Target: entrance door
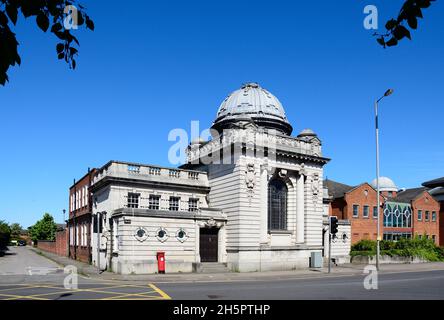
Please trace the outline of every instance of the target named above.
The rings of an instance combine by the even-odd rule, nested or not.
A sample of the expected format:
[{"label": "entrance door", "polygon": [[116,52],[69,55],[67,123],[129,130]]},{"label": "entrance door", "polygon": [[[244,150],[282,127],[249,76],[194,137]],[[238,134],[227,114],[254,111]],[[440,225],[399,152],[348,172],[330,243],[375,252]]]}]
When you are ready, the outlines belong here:
[{"label": "entrance door", "polygon": [[219,229],[215,228],[200,228],[200,252],[201,262],[218,262],[218,233]]}]

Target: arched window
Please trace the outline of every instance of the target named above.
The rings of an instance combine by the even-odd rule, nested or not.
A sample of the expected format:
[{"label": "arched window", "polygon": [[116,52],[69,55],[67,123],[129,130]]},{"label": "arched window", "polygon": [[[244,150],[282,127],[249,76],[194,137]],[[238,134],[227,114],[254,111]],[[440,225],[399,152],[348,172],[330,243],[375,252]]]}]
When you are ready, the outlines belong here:
[{"label": "arched window", "polygon": [[268,230],[287,230],[287,194],[288,190],[286,184],[282,180],[278,179],[273,179],[269,182],[268,191]]}]

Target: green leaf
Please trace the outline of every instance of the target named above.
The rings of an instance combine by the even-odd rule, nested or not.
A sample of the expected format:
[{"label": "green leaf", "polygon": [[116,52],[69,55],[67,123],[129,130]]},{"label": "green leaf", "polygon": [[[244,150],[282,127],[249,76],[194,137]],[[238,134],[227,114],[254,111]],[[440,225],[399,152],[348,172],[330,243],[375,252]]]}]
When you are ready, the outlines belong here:
[{"label": "green leaf", "polygon": [[62,25],[58,22],[58,23],[53,24],[51,28],[51,32],[55,33],[56,32],[60,31],[62,29]]},{"label": "green leaf", "polygon": [[428,8],[431,4],[430,0],[417,0],[417,5],[421,8]]},{"label": "green leaf", "polygon": [[408,13],[411,14],[412,14],[417,17],[422,18],[423,18],[422,12],[420,8],[416,6],[413,6],[411,10],[412,11]]},{"label": "green leaf", "polygon": [[47,16],[43,13],[39,13],[36,18],[36,20],[37,24],[43,32],[46,32],[48,30],[49,26],[49,20]]},{"label": "green leaf", "polygon": [[70,54],[71,56],[78,53],[78,50],[76,48],[72,47],[69,48]]},{"label": "green leaf", "polygon": [[5,27],[7,26],[8,22],[8,18],[1,10],[0,12],[0,25],[4,26]]},{"label": "green leaf", "polygon": [[377,42],[381,45],[385,47],[386,44],[384,38],[382,37],[378,38],[377,37]]},{"label": "green leaf", "polygon": [[392,19],[388,21],[385,26],[387,30],[391,30],[397,25],[397,21],[393,19]]},{"label": "green leaf", "polygon": [[63,52],[58,54],[58,59],[60,59],[60,60],[64,58],[65,56],[65,55]]},{"label": "green leaf", "polygon": [[417,29],[418,21],[417,23],[417,18],[415,17],[409,17],[407,20],[409,27],[413,29]]},{"label": "green leaf", "polygon": [[10,3],[6,5],[6,12],[9,18],[14,25],[16,24],[17,20],[18,13],[18,9],[16,5]]},{"label": "green leaf", "polygon": [[57,52],[58,54],[64,51],[64,44],[62,43],[58,43],[56,47]]},{"label": "green leaf", "polygon": [[91,30],[92,31],[94,31],[95,25],[94,27],[94,22],[90,19],[88,18],[90,17],[86,17],[86,24],[87,28]]},{"label": "green leaf", "polygon": [[411,36],[409,31],[405,27],[400,25],[401,26],[398,26],[394,29],[393,34],[396,39],[399,40],[404,39],[402,38],[406,37],[410,39],[411,39]]},{"label": "green leaf", "polygon": [[387,41],[386,45],[390,47],[392,46],[396,46],[398,44],[398,40],[394,37],[393,37],[388,41]]}]

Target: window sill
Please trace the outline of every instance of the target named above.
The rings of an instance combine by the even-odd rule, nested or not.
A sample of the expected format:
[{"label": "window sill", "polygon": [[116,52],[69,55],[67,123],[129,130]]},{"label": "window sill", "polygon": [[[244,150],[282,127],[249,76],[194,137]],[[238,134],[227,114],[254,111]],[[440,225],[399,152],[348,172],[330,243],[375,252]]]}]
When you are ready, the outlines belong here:
[{"label": "window sill", "polygon": [[269,229],[268,234],[292,234],[292,231],[286,230],[270,230]]}]

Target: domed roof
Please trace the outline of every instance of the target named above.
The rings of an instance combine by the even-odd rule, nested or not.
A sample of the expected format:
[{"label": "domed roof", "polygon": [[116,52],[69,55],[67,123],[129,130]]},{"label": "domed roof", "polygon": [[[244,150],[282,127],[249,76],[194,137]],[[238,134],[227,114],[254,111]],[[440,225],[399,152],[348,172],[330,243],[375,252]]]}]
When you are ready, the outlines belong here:
[{"label": "domed roof", "polygon": [[[386,177],[380,177],[379,180],[379,187],[380,191],[398,191],[398,187],[395,184],[390,178]],[[376,189],[377,188],[376,183],[377,183],[377,179],[375,179],[371,182],[371,186]]]},{"label": "domed roof", "polygon": [[232,93],[223,101],[218,110],[216,119],[212,127],[220,131],[239,121],[252,120],[259,126],[276,129],[286,134],[290,135],[292,131],[292,127],[288,121],[283,107],[279,100],[271,93],[256,83],[248,83]]},{"label": "domed roof", "polygon": [[298,136],[299,137],[310,137],[317,136],[315,132],[311,129],[307,128],[308,129],[304,129]]}]

